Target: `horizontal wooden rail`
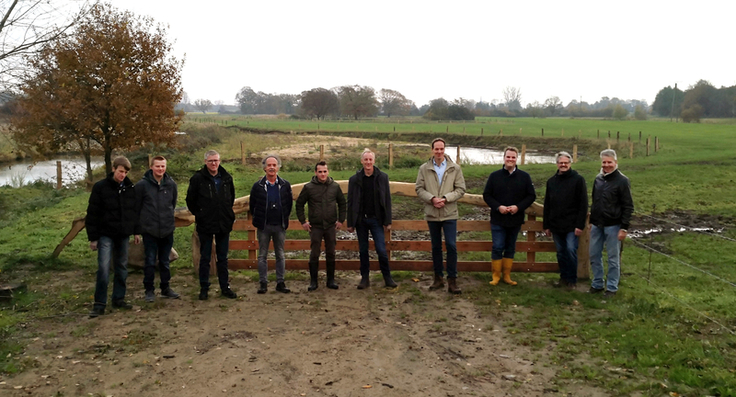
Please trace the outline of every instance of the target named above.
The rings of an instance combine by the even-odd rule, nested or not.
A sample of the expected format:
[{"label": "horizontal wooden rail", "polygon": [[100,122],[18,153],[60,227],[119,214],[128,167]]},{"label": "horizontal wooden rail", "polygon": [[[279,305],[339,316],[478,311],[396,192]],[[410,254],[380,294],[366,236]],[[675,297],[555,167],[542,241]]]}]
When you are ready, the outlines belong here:
[{"label": "horizontal wooden rail", "polygon": [[[391,260],[390,264],[391,270],[420,271],[424,271],[429,272],[433,271],[433,266],[431,261],[417,260]],[[528,264],[524,262],[515,262],[513,266],[513,271],[518,272],[556,272],[559,270],[557,262],[536,262],[532,264]],[[490,262],[472,261],[458,261],[458,271],[471,272],[487,272],[491,271]],[[257,259],[229,259],[229,268],[239,270],[257,269]],[[336,259],[336,268],[339,270],[360,270],[360,260],[350,260]],[[286,259],[286,270],[308,270],[308,259]],[[370,266],[371,270],[380,270],[377,261],[371,261]],[[269,269],[273,271],[275,264],[275,259],[268,260]],[[324,270],[324,265],[322,262],[320,268]]]}]

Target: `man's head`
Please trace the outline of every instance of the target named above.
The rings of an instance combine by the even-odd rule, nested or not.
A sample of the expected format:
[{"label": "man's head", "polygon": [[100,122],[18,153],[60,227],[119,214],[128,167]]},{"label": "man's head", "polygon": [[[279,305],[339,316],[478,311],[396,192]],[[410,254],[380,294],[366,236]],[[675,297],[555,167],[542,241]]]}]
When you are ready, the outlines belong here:
[{"label": "man's head", "polygon": [[327,181],[329,172],[328,169],[327,165],[325,161],[319,161],[315,166],[315,175],[316,175],[319,182],[323,183]]},{"label": "man's head", "polygon": [[166,171],[167,167],[167,160],[162,156],[156,156],[151,159],[150,169],[152,170],[154,178],[160,181],[163,177]]},{"label": "man's head", "polygon": [[214,150],[210,150],[205,153],[204,159],[205,158],[206,167],[211,175],[216,175],[218,171],[220,163],[220,156],[218,152]]},{"label": "man's head", "polygon": [[272,154],[265,157],[262,161],[263,168],[268,178],[268,179],[272,180],[276,177],[281,166],[281,160],[276,154]]},{"label": "man's head", "polygon": [[556,164],[559,172],[562,173],[569,171],[572,163],[572,158],[568,152],[562,151],[556,154]]},{"label": "man's head", "polygon": [[516,167],[518,156],[518,148],[510,146],[504,149],[504,168],[512,172]]},{"label": "man's head", "polygon": [[375,153],[370,150],[371,149],[366,148],[361,155],[361,161],[364,170],[368,173],[372,173],[374,168],[375,160]]},{"label": "man's head", "polygon": [[131,168],[131,163],[127,158],[123,156],[119,156],[114,159],[112,164],[113,174],[113,178],[116,182],[120,183],[124,180]]},{"label": "man's head", "polygon": [[617,169],[617,155],[614,149],[605,149],[600,154],[602,171],[606,174],[613,172]]},{"label": "man's head", "polygon": [[445,147],[446,144],[444,138],[435,138],[432,142],[431,146],[433,154],[434,159],[436,163],[440,163],[444,161]]}]

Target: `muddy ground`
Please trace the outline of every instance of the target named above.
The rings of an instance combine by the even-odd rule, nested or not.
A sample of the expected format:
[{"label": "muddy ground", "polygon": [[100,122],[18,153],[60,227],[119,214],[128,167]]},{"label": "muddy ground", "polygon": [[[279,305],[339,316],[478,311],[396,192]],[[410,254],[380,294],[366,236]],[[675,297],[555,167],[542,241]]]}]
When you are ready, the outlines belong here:
[{"label": "muddy ground", "polygon": [[[153,304],[144,303],[141,273],[132,273],[127,280],[134,310],[112,310],[97,319],[86,318],[89,307],[23,325],[24,332],[14,336],[27,345],[19,359],[31,368],[19,374],[0,377],[0,394],[7,396],[205,396],[228,395],[267,396],[476,396],[607,395],[601,390],[555,379],[557,368],[546,364],[548,352],[532,352],[515,344],[498,319],[482,315],[468,295],[452,296],[445,291],[428,291],[432,275],[426,274],[415,280],[401,280],[398,290],[381,289],[380,275],[374,275],[372,288],[361,292],[355,289],[360,277],[355,272],[338,272],[339,291],[325,289],[323,274],[318,291],[307,292],[307,275],[295,271],[296,280],[289,280],[290,294],[275,293],[273,282],[267,295],[256,295],[256,284],[237,274],[231,282],[239,297],[235,300],[220,298],[214,290],[208,301],[198,301],[196,282],[188,271],[179,271],[171,281],[183,298],[176,300],[157,299]],[[73,271],[55,278],[59,284],[79,279],[73,289],[88,292],[93,275]],[[489,287],[476,280],[462,277],[458,280],[465,291]]]}]

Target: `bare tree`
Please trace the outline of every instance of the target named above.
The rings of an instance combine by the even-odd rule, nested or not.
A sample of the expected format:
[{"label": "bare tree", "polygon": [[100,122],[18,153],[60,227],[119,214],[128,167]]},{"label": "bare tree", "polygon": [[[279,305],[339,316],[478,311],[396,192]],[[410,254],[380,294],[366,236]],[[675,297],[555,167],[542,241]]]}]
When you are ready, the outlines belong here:
[{"label": "bare tree", "polygon": [[206,99],[198,99],[194,101],[193,106],[198,110],[203,112],[204,113],[213,106],[213,104],[210,100]]},{"label": "bare tree", "polygon": [[522,97],[520,88],[507,86],[503,91],[503,94],[506,106],[511,110],[521,110],[521,101]]},{"label": "bare tree", "polygon": [[22,73],[27,70],[28,64],[23,58],[28,55],[34,54],[44,45],[66,36],[69,32],[71,27],[78,23],[86,14],[89,10],[89,4],[87,0],[0,0],[0,55],[0,90],[9,90],[13,84],[19,81]]},{"label": "bare tree", "polygon": [[408,100],[404,95],[397,91],[389,89],[380,89],[379,96],[383,111],[386,116],[390,118],[392,114],[399,115],[407,115],[411,110],[412,101]]}]

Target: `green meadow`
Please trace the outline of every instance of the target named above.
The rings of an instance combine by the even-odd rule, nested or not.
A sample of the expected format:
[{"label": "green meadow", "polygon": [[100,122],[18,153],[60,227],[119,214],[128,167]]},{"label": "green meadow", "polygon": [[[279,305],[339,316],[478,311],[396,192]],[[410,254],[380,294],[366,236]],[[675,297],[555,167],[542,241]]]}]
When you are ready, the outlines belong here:
[{"label": "green meadow", "polygon": [[[434,136],[444,136],[450,144],[480,147],[514,145],[552,153],[578,145],[580,161],[572,166],[586,178],[589,188],[600,167],[597,152],[610,146],[619,150],[619,169],[630,178],[635,202],[637,229],[692,227],[713,227],[717,232],[701,233],[688,228],[652,234],[625,242],[620,293],[608,302],[581,290],[568,292],[552,289],[555,274],[514,274],[519,286],[489,288],[490,273],[465,275],[483,281],[480,286],[464,290],[462,298],[474,302],[483,316],[500,320],[510,340],[529,349],[534,360],[557,371],[560,387],[579,381],[607,389],[614,395],[695,395],[736,396],[736,182],[736,120],[707,120],[699,124],[674,123],[668,120],[622,121],[591,119],[484,118],[473,122],[426,122],[421,119],[384,119],[364,121],[315,121],[223,115],[190,115],[181,129],[189,133],[188,141],[179,148],[162,150],[169,159],[169,171],[179,183],[179,205],[183,207],[189,176],[202,165],[202,154],[207,147],[226,153],[224,166],[235,176],[236,196],[245,196],[262,171],[255,161],[241,166],[239,141],[252,153],[289,146],[289,134],[364,137],[374,142],[403,141],[427,143]],[[36,183],[20,188],[0,187],[0,283],[24,282],[29,290],[12,302],[0,301],[0,371],[10,374],[29,369],[12,357],[23,351],[23,338],[16,338],[24,325],[60,312],[86,314],[92,295],[97,256],[89,250],[84,231],[55,259],[49,255],[71,227],[72,219],[84,215],[89,193],[82,187],[55,191],[50,184]],[[408,166],[387,171],[392,181],[415,182],[417,164],[431,156],[428,146],[426,151],[398,152]],[[87,278],[83,288],[42,291],[44,283],[68,270],[84,268]],[[190,227],[177,229],[174,242],[182,257],[171,265],[175,272],[191,272]],[[346,165],[330,173],[336,179],[348,179],[359,165],[357,158],[362,147],[349,148],[327,161]],[[487,175],[501,165],[464,165],[470,193],[481,194]],[[546,180],[556,171],[553,164],[530,164],[519,167],[531,173],[541,203]],[[287,159],[280,175],[295,184],[311,179],[309,164],[293,164]],[[135,182],[145,170],[147,152],[143,150],[128,154],[135,166],[131,177]],[[377,165],[387,170],[387,154],[379,151]],[[413,200],[401,199],[401,207],[420,208]],[[652,140],[648,157],[644,143],[649,136]],[[634,146],[632,159],[629,155],[629,135]],[[656,136],[661,144],[656,153],[653,141]],[[413,276],[409,273],[396,276],[405,280]],[[462,214],[474,211],[465,205]],[[481,234],[470,238],[489,238]]]}]

